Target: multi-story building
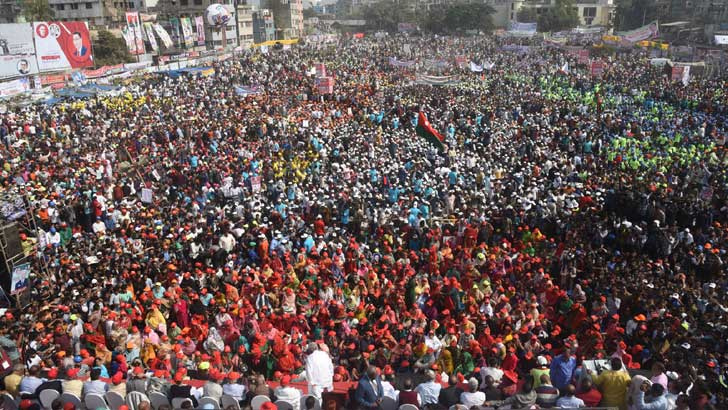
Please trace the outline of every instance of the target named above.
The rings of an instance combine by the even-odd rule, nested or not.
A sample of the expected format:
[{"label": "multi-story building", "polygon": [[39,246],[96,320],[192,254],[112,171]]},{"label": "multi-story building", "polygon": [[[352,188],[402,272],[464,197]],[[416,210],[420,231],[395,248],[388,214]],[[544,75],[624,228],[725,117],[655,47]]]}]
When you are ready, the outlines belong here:
[{"label": "multi-story building", "polygon": [[260,43],[268,41],[275,40],[275,27],[273,15],[269,9],[263,9],[253,12],[252,16],[253,26],[253,35],[255,43]]},{"label": "multi-story building", "polygon": [[125,11],[137,11],[143,4],[143,0],[49,0],[49,6],[54,11],[55,15],[54,19],[62,21],[79,20],[87,21],[90,26],[96,28],[116,28],[125,20]]},{"label": "multi-story building", "polygon": [[253,44],[254,40],[253,10],[251,5],[238,3],[237,8],[237,22],[238,30],[237,28],[238,44],[242,46],[248,47]]},{"label": "multi-story building", "polygon": [[[613,19],[616,7],[613,0],[574,0],[580,21],[580,25],[585,26],[608,26]],[[511,3],[508,17],[510,21],[516,21],[517,13],[521,8],[530,8],[535,9],[536,13],[540,15],[556,4],[556,0],[515,0],[510,2]]]},{"label": "multi-story building", "polygon": [[302,36],[304,32],[303,17],[303,5],[302,0],[268,0],[266,3],[268,8],[273,14],[276,33],[276,39],[287,39],[298,38]]}]

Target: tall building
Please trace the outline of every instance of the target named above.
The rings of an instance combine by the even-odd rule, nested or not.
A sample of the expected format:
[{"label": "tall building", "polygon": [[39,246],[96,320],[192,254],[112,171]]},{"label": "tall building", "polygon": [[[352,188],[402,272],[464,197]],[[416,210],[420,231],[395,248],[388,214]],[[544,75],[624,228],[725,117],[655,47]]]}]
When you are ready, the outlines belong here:
[{"label": "tall building", "polygon": [[242,46],[249,46],[253,44],[254,40],[253,10],[250,5],[239,3],[237,6],[238,44]]},{"label": "tall building", "polygon": [[253,12],[252,16],[253,24],[253,34],[255,43],[260,43],[272,40],[275,40],[275,27],[273,15],[267,8]]},{"label": "tall building", "polygon": [[86,20],[91,27],[100,28],[116,28],[125,21],[125,11],[137,11],[143,4],[143,0],[128,0],[124,1],[116,0],[49,0],[49,4],[55,15],[54,19],[62,21],[67,20]]},{"label": "tall building", "polygon": [[267,7],[273,14],[274,22],[276,33],[276,39],[289,39],[302,37],[304,32],[303,21],[303,5],[302,0],[267,0]]}]

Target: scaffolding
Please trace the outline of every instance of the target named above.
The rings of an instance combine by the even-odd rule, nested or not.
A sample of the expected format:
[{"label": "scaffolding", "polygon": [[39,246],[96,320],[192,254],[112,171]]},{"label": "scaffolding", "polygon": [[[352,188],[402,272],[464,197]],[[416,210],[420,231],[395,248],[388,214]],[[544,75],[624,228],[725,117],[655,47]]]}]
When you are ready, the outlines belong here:
[{"label": "scaffolding", "polygon": [[[48,266],[48,260],[44,258],[33,258],[37,253],[37,240],[34,249],[25,253],[19,236],[21,232],[33,232],[37,239],[42,233],[36,222],[34,205],[26,195],[8,190],[0,194],[0,256],[3,260],[3,266],[8,276],[8,281],[12,282],[12,275],[15,268],[27,263],[31,266],[35,274],[47,280],[52,278]],[[17,307],[24,307],[30,302],[30,286],[14,296]],[[6,301],[10,303],[8,296],[12,291],[12,283],[10,283],[9,292],[4,292],[5,300],[0,297],[0,304]]]}]

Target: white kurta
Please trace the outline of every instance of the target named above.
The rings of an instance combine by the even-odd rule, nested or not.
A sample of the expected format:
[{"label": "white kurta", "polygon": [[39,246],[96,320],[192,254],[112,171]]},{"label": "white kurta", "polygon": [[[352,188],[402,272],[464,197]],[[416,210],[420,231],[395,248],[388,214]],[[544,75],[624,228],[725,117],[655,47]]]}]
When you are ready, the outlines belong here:
[{"label": "white kurta", "polygon": [[317,399],[321,400],[321,394],[325,388],[333,392],[333,382],[334,368],[333,363],[329,355],[323,351],[317,350],[307,357],[306,362],[306,372],[308,383],[309,394],[314,395]]}]

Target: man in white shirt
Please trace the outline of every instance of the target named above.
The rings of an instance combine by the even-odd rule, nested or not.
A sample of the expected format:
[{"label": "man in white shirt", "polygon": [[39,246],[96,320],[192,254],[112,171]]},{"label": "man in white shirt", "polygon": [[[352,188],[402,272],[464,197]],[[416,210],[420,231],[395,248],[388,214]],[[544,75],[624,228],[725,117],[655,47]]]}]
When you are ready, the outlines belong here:
[{"label": "man in white shirt", "polygon": [[481,383],[481,388],[485,388],[485,383],[486,377],[490,375],[493,379],[496,385],[499,384],[504,374],[502,370],[497,367],[497,359],[494,357],[490,357],[488,360],[488,366],[481,368],[480,375],[481,373],[481,379],[484,383]]},{"label": "man in white shirt", "polygon": [[322,400],[321,395],[324,390],[333,391],[333,382],[334,368],[333,363],[329,355],[323,351],[319,349],[315,343],[310,343],[307,349],[307,355],[305,367],[306,369],[306,377],[308,381],[308,392],[320,401]]},{"label": "man in white shirt", "polygon": [[393,373],[393,369],[388,365],[386,365],[383,371],[383,375],[381,377],[381,383],[383,390],[383,396],[392,398],[396,403],[398,400],[399,391],[394,388],[394,387],[388,379],[392,377]]},{"label": "man in white shirt", "polygon": [[246,396],[247,388],[245,385],[239,383],[240,375],[238,372],[231,372],[227,374],[227,378],[228,382],[222,385],[224,394],[232,397],[239,402],[242,402]]},{"label": "man in white shirt", "polygon": [[479,383],[477,379],[471,377],[468,382],[469,390],[471,391],[461,393],[460,398],[460,402],[464,405],[469,409],[474,406],[482,406],[486,399],[485,393],[478,390]]},{"label": "man in white shirt", "polygon": [[431,370],[427,370],[425,373],[429,380],[428,381],[417,386],[414,390],[420,395],[421,399],[420,406],[422,407],[429,404],[437,404],[438,402],[439,394],[442,387],[440,384],[435,381],[436,377],[435,372]]},{"label": "man in white shirt", "polygon": [[300,399],[303,393],[298,389],[294,387],[290,386],[291,378],[289,375],[284,375],[281,380],[279,387],[275,389],[274,393],[277,399],[277,400],[289,403],[295,409],[300,408]]}]

